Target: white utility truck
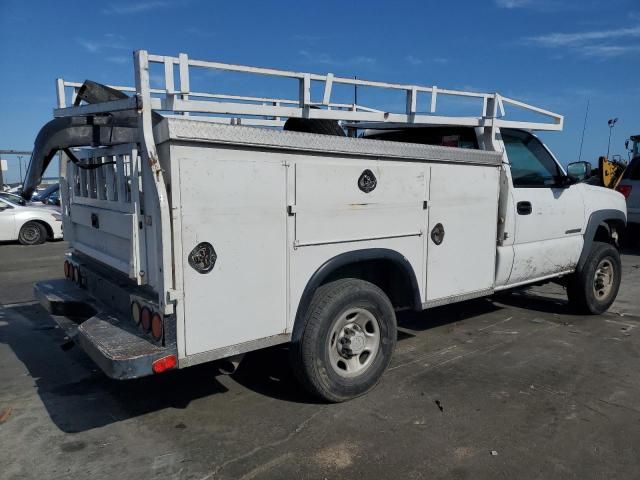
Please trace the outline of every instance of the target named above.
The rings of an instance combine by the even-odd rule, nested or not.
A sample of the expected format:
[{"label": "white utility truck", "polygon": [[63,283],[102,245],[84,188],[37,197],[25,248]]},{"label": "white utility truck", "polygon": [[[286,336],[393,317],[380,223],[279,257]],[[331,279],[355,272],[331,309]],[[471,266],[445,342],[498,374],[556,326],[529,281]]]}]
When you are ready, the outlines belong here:
[{"label": "white utility truck", "polygon": [[[343,401],[367,392],[378,382],[390,361],[396,341],[396,311],[407,308],[419,310],[488,295],[511,288],[552,280],[565,284],[570,303],[585,313],[603,313],[615,299],[622,274],[616,237],[627,221],[623,195],[579,182],[586,173],[586,163],[571,164],[567,173],[531,130],[561,130],[564,117],[494,93],[479,93],[236,65],[138,52],[134,53],[135,89],[58,80],[58,108],[37,137],[23,194],[28,196],[55,152],[63,152],[65,168],[62,186],[64,232],[71,248],[64,263],[65,279],[37,283],[36,294],[65,330],[111,378],[129,379],[221,359],[234,360],[246,352],[288,342],[295,374],[310,392],[328,401]],[[196,75],[208,71],[232,73],[293,83],[295,95],[282,99],[196,91]],[[403,99],[398,112],[343,101],[353,90],[397,94]],[[477,101],[477,116],[445,116],[437,113],[438,103],[449,98]],[[150,68],[165,73],[160,89],[150,85]],[[526,122],[511,118],[512,112],[525,114]],[[220,75],[199,77],[215,84]]]}]

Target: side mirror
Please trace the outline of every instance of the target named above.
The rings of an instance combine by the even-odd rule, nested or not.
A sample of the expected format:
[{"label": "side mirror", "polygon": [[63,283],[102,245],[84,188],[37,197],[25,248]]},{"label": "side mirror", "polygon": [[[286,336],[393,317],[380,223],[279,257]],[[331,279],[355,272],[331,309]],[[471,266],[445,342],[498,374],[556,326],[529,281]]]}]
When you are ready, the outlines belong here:
[{"label": "side mirror", "polygon": [[577,182],[581,182],[585,180],[591,176],[591,163],[584,161],[570,163],[567,167],[567,173],[569,177]]},{"label": "side mirror", "polygon": [[629,148],[628,149],[629,145],[629,140],[627,140],[629,139],[625,140],[625,149],[628,150]]}]

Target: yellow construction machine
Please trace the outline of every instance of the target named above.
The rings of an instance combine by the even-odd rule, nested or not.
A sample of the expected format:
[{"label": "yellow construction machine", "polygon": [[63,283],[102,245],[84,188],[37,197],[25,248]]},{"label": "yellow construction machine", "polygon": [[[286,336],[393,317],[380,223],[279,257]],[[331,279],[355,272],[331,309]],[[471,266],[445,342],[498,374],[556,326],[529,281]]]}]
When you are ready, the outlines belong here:
[{"label": "yellow construction machine", "polygon": [[619,155],[615,155],[610,159],[605,156],[600,156],[598,162],[598,176],[599,184],[606,188],[615,189],[622,178],[627,165],[627,163],[623,161]]},{"label": "yellow construction machine", "polygon": [[[606,188],[616,189],[627,167],[628,163],[623,160],[620,155],[613,155],[611,159],[606,156],[600,156],[598,160],[598,168],[593,170],[592,177],[587,181],[589,183],[605,187]],[[630,159],[640,155],[640,135],[634,135],[625,141],[625,147],[630,153]]]}]

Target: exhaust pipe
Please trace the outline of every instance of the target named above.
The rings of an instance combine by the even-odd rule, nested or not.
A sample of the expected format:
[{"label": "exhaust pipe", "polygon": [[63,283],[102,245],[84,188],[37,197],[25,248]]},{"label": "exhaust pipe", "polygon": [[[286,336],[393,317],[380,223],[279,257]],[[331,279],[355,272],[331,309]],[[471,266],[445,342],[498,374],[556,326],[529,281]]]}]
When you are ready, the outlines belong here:
[{"label": "exhaust pipe", "polygon": [[[135,112],[123,111],[84,117],[67,117],[57,118],[45,124],[37,135],[21,193],[22,197],[29,201],[51,160],[58,151],[66,148],[88,146],[106,146],[118,144],[138,142],[137,133],[138,120]],[[95,82],[87,80],[79,90],[75,105],[79,104],[83,100],[89,103],[98,103],[127,98],[126,94]]]}]

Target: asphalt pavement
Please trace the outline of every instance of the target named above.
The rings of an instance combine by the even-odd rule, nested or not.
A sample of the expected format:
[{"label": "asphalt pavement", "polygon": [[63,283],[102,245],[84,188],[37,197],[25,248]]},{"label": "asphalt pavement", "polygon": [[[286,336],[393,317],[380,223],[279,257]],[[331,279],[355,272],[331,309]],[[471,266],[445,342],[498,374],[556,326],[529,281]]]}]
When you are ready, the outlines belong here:
[{"label": "asphalt pavement", "polygon": [[324,478],[463,479],[640,479],[640,249],[627,249],[623,257],[623,281],[619,298],[609,312],[600,316],[575,316],[569,311],[562,288],[554,285],[413,313],[399,314],[400,334],[392,365],[376,389],[366,396],[336,406],[317,403],[300,389],[288,367],[286,347],[278,347],[252,354],[234,376],[222,376],[212,364],[133,381],[120,382],[107,379],[78,347],[68,348],[61,331],[33,299],[31,284],[37,280],[61,277],[64,245],[63,241],[34,247],[0,244],[0,479],[243,479]]}]

